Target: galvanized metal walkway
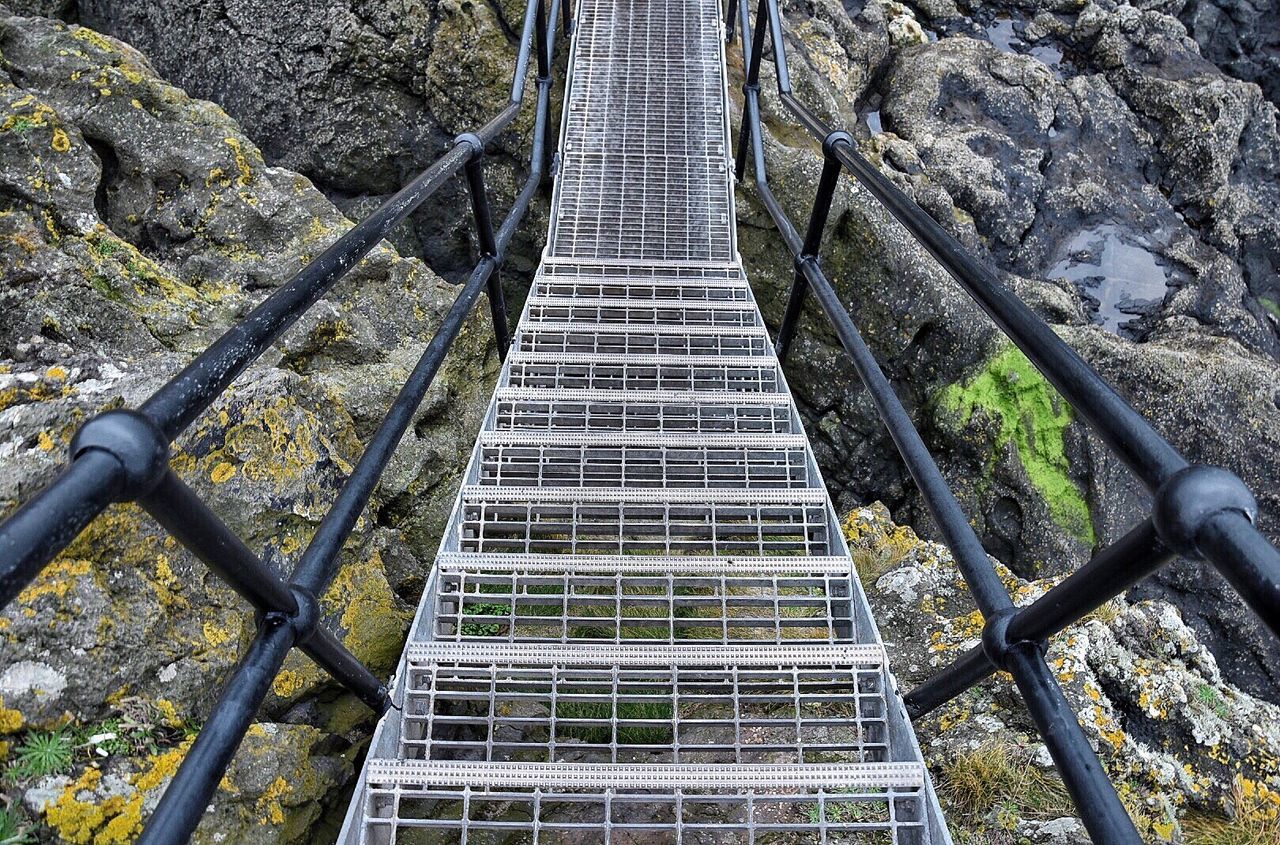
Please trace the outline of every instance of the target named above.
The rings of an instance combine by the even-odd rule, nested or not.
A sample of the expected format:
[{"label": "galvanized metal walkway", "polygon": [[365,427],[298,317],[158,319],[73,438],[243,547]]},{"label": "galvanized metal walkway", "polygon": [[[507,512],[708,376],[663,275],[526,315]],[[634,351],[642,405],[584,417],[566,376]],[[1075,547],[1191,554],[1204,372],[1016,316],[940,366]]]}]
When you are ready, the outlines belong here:
[{"label": "galvanized metal walkway", "polygon": [[578,7],[550,240],[492,402],[399,671],[392,710],[378,729],[341,837],[343,843],[809,843],[949,843],[846,546],[736,252],[723,37],[717,0],[585,0]]}]

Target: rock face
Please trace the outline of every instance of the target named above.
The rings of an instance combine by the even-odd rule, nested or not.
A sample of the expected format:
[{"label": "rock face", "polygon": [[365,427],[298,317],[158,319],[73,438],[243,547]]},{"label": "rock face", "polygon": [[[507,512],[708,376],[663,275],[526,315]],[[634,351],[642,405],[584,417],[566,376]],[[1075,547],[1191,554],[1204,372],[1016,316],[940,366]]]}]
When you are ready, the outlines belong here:
[{"label": "rock face", "polygon": [[1272,0],[1246,0],[1242,2],[1228,2],[1224,0],[1187,0],[1178,15],[1207,58],[1236,78],[1257,83],[1272,102],[1280,102],[1280,28],[1276,24],[1276,16],[1280,9]]},{"label": "rock face", "polygon": [[[1203,58],[1182,24],[1159,5],[1105,3],[945,3],[786,4],[793,87],[833,122],[857,126],[863,153],[974,252],[1000,269],[1005,280],[1192,461],[1223,464],[1244,477],[1261,499],[1260,525],[1275,539],[1280,528],[1280,502],[1269,479],[1280,473],[1280,370],[1276,365],[1275,262],[1280,199],[1275,192],[1276,108],[1255,85],[1231,78]],[[823,251],[824,266],[958,492],[988,550],[1030,579],[1070,571],[1134,524],[1150,501],[1145,492],[953,282],[865,192],[846,184],[838,191]],[[818,309],[810,306],[787,366],[828,484],[845,505],[879,499],[926,532],[930,522],[867,398]],[[1234,683],[1263,698],[1279,700],[1280,647],[1216,576],[1186,562],[1145,583],[1136,595],[1175,603]],[[794,129],[766,91],[766,133],[772,183],[794,220],[806,219],[819,166],[815,146]],[[741,247],[768,321],[779,320],[792,273],[790,260],[750,186],[740,192]]]},{"label": "rock face", "polygon": [[[271,165],[227,113],[160,80],[140,52],[92,30],[46,19],[17,17],[0,6],[0,513],[8,512],[55,475],[78,423],[103,408],[137,405],[266,293],[284,282],[351,224],[305,176]],[[130,842],[173,770],[254,628],[249,608],[135,507],[114,507],[82,534],[0,617],[0,732],[19,763],[48,730],[71,748],[66,765],[19,768],[6,776],[5,790],[32,790],[50,828],[65,842]],[[453,287],[383,244],[255,365],[175,444],[174,469],[269,563],[287,574],[455,295]],[[497,364],[483,315],[465,328],[342,558],[344,566],[322,604],[324,623],[379,673],[392,668],[457,487]],[[366,735],[372,716],[297,652],[290,659],[196,841],[310,842],[309,830],[352,771],[344,752]]]},{"label": "rock face", "polygon": [[[1173,604],[1155,600],[1111,603],[1051,640],[1046,658],[1145,841],[1267,841],[1200,837],[1231,825],[1207,820],[1214,815],[1233,814],[1240,829],[1271,830],[1280,811],[1280,706],[1257,699],[1231,682]],[[1088,843],[1010,677],[1002,674],[917,722],[927,760],[935,772],[940,796],[958,842]],[[844,527],[884,638],[895,655],[895,672],[905,691],[978,643],[982,622],[946,548],[918,540],[910,529],[893,524],[882,504],[852,511]],[[1002,577],[1018,605],[1029,604],[1051,587],[1057,579],[1022,580],[1001,566]]]},{"label": "rock face", "polygon": [[[496,115],[507,102],[524,4],[466,0],[423,0],[247,3],[157,3],[138,0],[83,0],[77,7],[82,22],[127,41],[153,60],[161,75],[194,96],[218,102],[257,143],[268,161],[307,176],[343,209],[363,215],[434,161],[459,133],[473,131]],[[470,217],[463,183],[442,190],[431,213],[421,212],[395,238],[402,251],[421,256],[452,281],[469,270],[476,259],[470,248]],[[489,180],[498,197],[512,198],[518,176],[514,155],[528,147],[521,142],[529,126],[530,108],[518,130],[492,150]],[[536,265],[537,237],[518,243],[516,267]]]}]

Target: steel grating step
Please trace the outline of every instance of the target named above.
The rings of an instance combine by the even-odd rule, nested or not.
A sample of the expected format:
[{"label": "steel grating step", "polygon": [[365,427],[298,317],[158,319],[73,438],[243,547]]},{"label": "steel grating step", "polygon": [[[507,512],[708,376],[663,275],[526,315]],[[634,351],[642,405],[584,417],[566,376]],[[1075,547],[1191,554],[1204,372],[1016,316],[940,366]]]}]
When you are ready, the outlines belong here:
[{"label": "steel grating step", "polygon": [[694,301],[676,300],[661,304],[636,302],[628,298],[608,297],[591,298],[555,295],[529,297],[527,318],[523,325],[537,327],[550,323],[565,323],[584,327],[588,324],[606,325],[647,326],[715,327],[730,328],[759,326],[761,322],[757,309],[751,301]]},{"label": "steel grating step", "polygon": [[566,555],[529,553],[525,554],[444,552],[438,556],[436,569],[440,572],[560,573],[590,574],[655,574],[670,573],[674,575],[723,574],[755,574],[770,573],[784,575],[818,573],[825,574],[848,575],[852,567],[850,559],[844,555],[776,556],[757,557],[749,556],[674,556],[587,554]]},{"label": "steel grating step", "polygon": [[619,433],[684,432],[695,433],[751,433],[785,435],[797,431],[789,396],[783,393],[758,393],[743,397],[714,392],[638,390],[633,391],[500,387],[495,394],[493,426],[497,431]]},{"label": "steel grating step", "polygon": [[477,483],[483,486],[519,487],[702,488],[770,489],[811,487],[811,479],[803,437],[792,435],[699,435],[657,433],[631,434],[563,432],[551,433],[497,432],[481,435]]},{"label": "steel grating step", "polygon": [[832,553],[833,532],[823,489],[767,490],[673,489],[515,488],[475,486],[464,487],[460,498],[455,535],[458,549],[465,552],[569,554],[769,556],[826,555]]},{"label": "steel grating step", "polygon": [[790,763],[883,762],[889,759],[884,650],[875,645],[756,646],[656,645],[637,646],[486,644],[465,642],[410,646],[401,727],[401,752],[408,759],[550,762]]},{"label": "steel grating step", "polygon": [[923,841],[926,825],[925,773],[919,763],[872,763],[817,766],[737,765],[543,764],[381,761],[368,765],[366,791],[357,810],[362,839],[374,845],[397,843],[629,843],[805,843],[911,845]]},{"label": "steel grating step", "polygon": [[727,328],[700,326],[632,326],[612,324],[579,324],[522,322],[511,351],[522,360],[547,360],[538,356],[554,356],[557,361],[568,355],[575,360],[584,360],[588,356],[598,359],[608,356],[622,356],[660,364],[659,358],[683,358],[761,356],[769,353],[768,333],[761,327]]},{"label": "steel grating step", "polygon": [[783,391],[783,382],[777,361],[771,356],[704,357],[645,355],[574,356],[574,360],[566,361],[562,355],[515,352],[508,359],[510,364],[504,386],[600,390],[644,391],[655,390],[716,391],[739,393],[774,393]]},{"label": "steel grating step", "polygon": [[844,572],[769,571],[764,569],[693,572],[676,570],[643,572],[631,571],[591,574],[566,568],[561,571],[439,570],[432,633],[437,640],[485,640],[511,642],[641,642],[788,643],[796,641],[854,642],[862,632],[852,620],[854,588],[847,564]]}]

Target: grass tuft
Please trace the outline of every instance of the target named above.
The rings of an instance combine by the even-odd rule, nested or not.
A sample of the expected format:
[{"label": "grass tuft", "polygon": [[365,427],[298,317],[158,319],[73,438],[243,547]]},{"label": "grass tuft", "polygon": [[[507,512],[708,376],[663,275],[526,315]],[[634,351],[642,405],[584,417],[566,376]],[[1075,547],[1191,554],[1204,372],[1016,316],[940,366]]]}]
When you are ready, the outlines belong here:
[{"label": "grass tuft", "polygon": [[1248,796],[1242,782],[1237,778],[1232,802],[1233,818],[1226,818],[1197,814],[1188,816],[1182,823],[1187,845],[1275,845],[1280,842],[1280,809],[1272,802],[1259,795]]},{"label": "grass tuft", "polygon": [[985,816],[994,809],[999,816],[1038,819],[1051,819],[1074,813],[1069,796],[1059,777],[1036,766],[1025,749],[1003,742],[991,740],[970,751],[959,752],[943,769],[939,792],[960,816]]}]

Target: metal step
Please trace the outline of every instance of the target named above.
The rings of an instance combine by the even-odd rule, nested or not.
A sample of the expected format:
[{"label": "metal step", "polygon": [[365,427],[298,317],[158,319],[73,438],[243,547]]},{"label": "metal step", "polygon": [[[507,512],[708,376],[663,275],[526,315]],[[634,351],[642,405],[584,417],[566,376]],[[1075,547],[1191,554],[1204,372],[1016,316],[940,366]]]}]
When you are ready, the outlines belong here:
[{"label": "metal step", "polygon": [[761,327],[727,328],[703,326],[676,326],[548,323],[522,322],[513,345],[513,352],[523,358],[539,354],[555,356],[561,360],[567,355],[578,361],[585,356],[670,357],[698,358],[704,356],[762,356],[768,354],[769,342],[767,332]]},{"label": "metal step", "polygon": [[363,841],[376,845],[412,842],[449,843],[690,843],[888,843],[906,845],[923,842],[927,831],[926,773],[920,763],[874,763],[831,765],[711,765],[567,764],[377,761],[368,765],[366,792],[359,798],[357,822]]},{"label": "metal step", "polygon": [[796,435],[715,435],[654,433],[622,434],[591,432],[523,433],[494,432],[481,435],[478,484],[485,486],[517,487],[700,488],[772,489],[809,487],[811,480],[804,438]]},{"label": "metal step", "polygon": [[568,323],[576,326],[599,325],[709,327],[733,328],[758,326],[760,322],[757,308],[749,301],[697,301],[675,300],[664,303],[638,303],[627,297],[580,297],[556,295],[529,297],[527,304],[527,317],[523,325],[534,327],[549,323]]},{"label": "metal step", "polygon": [[718,391],[736,393],[781,393],[783,382],[777,362],[770,356],[703,357],[652,355],[576,355],[569,361],[563,355],[515,352],[509,358],[509,367],[504,386],[598,390],[649,391],[653,390]]},{"label": "metal step", "polygon": [[657,642],[680,643],[698,640],[726,644],[739,643],[854,642],[867,634],[854,623],[852,600],[857,592],[847,557],[750,558],[660,558],[494,555],[445,555],[438,563],[432,635],[436,640],[484,640],[510,642]]},{"label": "metal step", "polygon": [[456,519],[456,548],[468,552],[568,554],[770,556],[827,555],[832,552],[832,523],[823,489],[778,490],[630,489],[497,488],[476,485],[463,488]]},{"label": "metal step", "polygon": [[556,388],[499,387],[495,397],[493,427],[499,431],[621,433],[657,432],[790,434],[797,430],[789,396],[782,393],[756,393],[748,396],[706,391],[610,390],[580,390]]},{"label": "metal step", "polygon": [[407,759],[611,763],[691,763],[696,764],[882,762],[888,760],[886,681],[882,649],[876,645],[754,646],[660,645],[637,646],[484,644],[468,643],[429,643],[410,647],[400,746]]}]

